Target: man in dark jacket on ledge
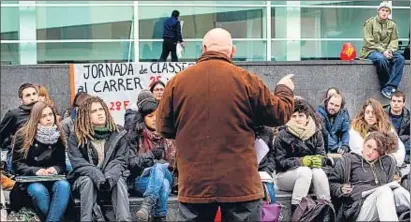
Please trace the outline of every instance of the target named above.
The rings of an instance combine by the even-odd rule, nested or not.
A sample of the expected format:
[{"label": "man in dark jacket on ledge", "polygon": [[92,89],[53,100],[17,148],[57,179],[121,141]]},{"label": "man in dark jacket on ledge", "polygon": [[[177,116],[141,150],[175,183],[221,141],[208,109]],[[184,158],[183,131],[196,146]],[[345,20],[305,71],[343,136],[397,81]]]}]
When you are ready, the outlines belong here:
[{"label": "man in dark jacket on ledge", "polygon": [[163,44],[162,53],[160,58],[160,62],[162,62],[166,61],[169,54],[171,51],[172,62],[176,62],[178,61],[177,52],[176,47],[177,49],[177,44],[179,44],[183,47],[184,47],[184,43],[182,37],[182,31],[180,22],[178,19],[180,14],[179,11],[175,10],[172,13],[171,17],[167,19],[164,23],[163,38],[164,39]]},{"label": "man in dark jacket on ledge", "polygon": [[12,171],[11,168],[11,148],[12,138],[17,131],[19,129],[28,121],[33,106],[38,100],[38,90],[36,86],[30,83],[25,83],[20,86],[18,90],[18,94],[21,104],[18,108],[8,111],[5,115],[0,124],[0,145],[2,149],[8,149],[7,160],[7,167],[8,171]]}]

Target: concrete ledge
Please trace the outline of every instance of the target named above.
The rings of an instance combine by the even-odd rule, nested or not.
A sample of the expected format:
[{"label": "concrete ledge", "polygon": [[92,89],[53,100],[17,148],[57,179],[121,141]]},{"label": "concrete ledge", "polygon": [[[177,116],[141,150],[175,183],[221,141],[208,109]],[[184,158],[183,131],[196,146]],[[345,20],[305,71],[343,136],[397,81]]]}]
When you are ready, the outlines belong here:
[{"label": "concrete ledge", "polygon": [[[290,220],[291,216],[291,192],[287,192],[279,190],[276,190],[276,197],[277,203],[281,204],[281,210],[282,220],[286,221]],[[178,205],[177,196],[171,194],[168,200],[168,210],[167,221],[177,221],[178,213]],[[144,198],[131,196],[129,198],[131,216],[133,217],[133,220],[137,220],[135,213],[136,213],[142,203]],[[75,215],[75,217],[70,216],[66,219],[76,221],[80,219],[80,199],[74,199],[74,208],[69,211],[68,215]],[[110,218],[114,218],[113,215],[113,211],[111,203],[104,201],[101,205],[104,210],[106,211],[106,215]]]},{"label": "concrete ledge", "polygon": [[[315,108],[322,101],[325,91],[328,87],[335,86],[339,87],[346,99],[346,106],[351,116],[354,116],[365,99],[370,98],[374,98],[379,100],[384,104],[389,102],[381,96],[376,70],[371,61],[365,60],[342,61],[340,60],[308,60],[306,61],[272,62],[237,62],[235,64],[240,66],[259,76],[271,90],[274,90],[276,84],[279,79],[289,73],[294,73],[295,90],[295,94],[305,97]],[[40,65],[1,65],[1,89],[0,97],[1,103],[0,116],[3,116],[7,110],[18,106],[19,102],[16,95],[17,89],[22,82],[26,82],[41,83],[47,87],[60,112],[70,105],[69,64],[42,64]],[[411,74],[410,62],[406,61],[403,77],[399,89],[404,91],[410,98],[411,87],[410,72]],[[411,108],[411,103],[407,103],[407,107]]]}]

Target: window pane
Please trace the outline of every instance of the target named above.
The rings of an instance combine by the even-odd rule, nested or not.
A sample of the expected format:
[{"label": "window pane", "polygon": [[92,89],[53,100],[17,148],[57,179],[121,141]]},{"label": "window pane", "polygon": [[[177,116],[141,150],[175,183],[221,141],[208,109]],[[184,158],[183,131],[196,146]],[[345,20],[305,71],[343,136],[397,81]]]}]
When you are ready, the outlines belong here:
[{"label": "window pane", "polygon": [[133,11],[133,6],[123,6],[119,7],[109,6],[99,7],[95,6],[91,7],[76,7],[62,6],[60,7],[37,7],[37,40],[44,40],[67,39],[129,39],[130,37],[131,23]]},{"label": "window pane", "polygon": [[371,17],[376,15],[376,9],[348,8],[301,8],[301,34],[302,38],[362,38],[362,28],[365,21]]},{"label": "window pane", "polygon": [[[291,27],[287,27],[287,8],[283,7],[272,7],[271,10],[271,38],[286,38],[287,36],[287,28],[293,28]],[[288,10],[293,9],[291,6]]]},{"label": "window pane", "polygon": [[[393,20],[396,22],[399,33],[399,37],[402,38],[409,39],[410,21],[410,9],[393,9]],[[402,41],[405,45],[408,44],[408,40],[407,42]]]},{"label": "window pane", "polygon": [[287,61],[287,41],[285,40],[275,40],[271,42],[271,52],[272,58],[271,56],[271,61]]},{"label": "window pane", "polygon": [[37,4],[63,4],[61,5],[68,4],[104,4],[128,4],[132,5],[133,3],[133,1],[36,1]]},{"label": "window pane", "polygon": [[211,5],[225,4],[236,5],[264,5],[267,3],[264,1],[141,1],[140,0],[139,5],[150,4],[172,4],[176,5],[175,9],[179,10],[181,14],[182,10],[179,9],[178,5],[180,4],[184,5],[185,4],[199,4],[206,5],[204,4]]},{"label": "window pane", "polygon": [[132,42],[96,42],[92,43],[37,43],[37,55],[38,63],[77,63],[100,62],[123,62],[128,61],[129,52],[131,52],[130,61],[134,61],[133,46]]},{"label": "window pane", "polygon": [[[237,51],[234,57],[234,61],[264,61],[266,57],[266,41],[234,41]],[[139,49],[140,53],[140,61],[157,61],[161,55],[162,49],[162,41],[140,41],[140,45]],[[202,52],[201,47],[201,42],[193,42],[185,42],[185,49],[182,58],[178,59],[181,61],[194,61],[200,56]]]},{"label": "window pane", "polygon": [[373,0],[371,1],[300,1],[300,5],[303,6],[323,5],[333,5],[342,6],[340,5],[347,6],[374,6],[376,10],[381,2],[380,0]]},{"label": "window pane", "polygon": [[394,1],[396,0],[392,1],[392,5],[395,7],[396,6],[406,6],[410,7],[410,3],[411,1],[407,0],[403,1],[398,0]]},{"label": "window pane", "polygon": [[1,64],[10,64],[16,65],[14,64],[19,64],[19,49],[18,44],[12,43],[14,44],[2,43],[1,46]]},{"label": "window pane", "polygon": [[19,8],[17,7],[1,7],[1,15],[0,13],[1,19],[1,27],[0,25],[1,31],[1,40],[15,40],[19,39],[18,33],[19,27]]},{"label": "window pane", "polygon": [[[265,38],[265,20],[265,8],[252,8],[216,7],[179,7],[180,15],[180,20],[184,21],[183,30],[183,38],[201,38],[211,29],[217,27],[223,28],[229,31],[233,38]],[[171,14],[175,7],[164,7],[162,6],[148,7],[139,6],[139,35],[141,39],[162,39],[163,23]]]},{"label": "window pane", "polygon": [[[322,59],[339,59],[340,54],[343,44],[348,41],[301,41],[301,60],[317,59],[321,58]],[[362,40],[360,41],[350,41],[354,46],[356,50],[357,57],[361,56],[360,55],[361,50],[362,46]]]}]

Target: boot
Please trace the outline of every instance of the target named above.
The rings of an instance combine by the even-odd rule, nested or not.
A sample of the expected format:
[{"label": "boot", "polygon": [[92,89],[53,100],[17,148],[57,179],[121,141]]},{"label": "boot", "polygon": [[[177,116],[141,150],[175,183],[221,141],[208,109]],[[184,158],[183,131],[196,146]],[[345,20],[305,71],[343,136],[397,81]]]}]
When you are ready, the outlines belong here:
[{"label": "boot", "polygon": [[291,204],[291,213],[294,214],[294,212],[298,206],[298,204]]},{"label": "boot", "polygon": [[150,197],[145,197],[142,204],[140,208],[136,213],[137,218],[141,221],[148,221],[151,215],[151,211],[154,205],[155,205],[155,200]]},{"label": "boot", "polygon": [[1,175],[1,185],[4,190],[7,190],[12,189],[15,183],[16,182],[7,177],[2,174]]},{"label": "boot", "polygon": [[162,222],[167,221],[166,218],[166,216],[162,217],[153,217],[153,222]]}]

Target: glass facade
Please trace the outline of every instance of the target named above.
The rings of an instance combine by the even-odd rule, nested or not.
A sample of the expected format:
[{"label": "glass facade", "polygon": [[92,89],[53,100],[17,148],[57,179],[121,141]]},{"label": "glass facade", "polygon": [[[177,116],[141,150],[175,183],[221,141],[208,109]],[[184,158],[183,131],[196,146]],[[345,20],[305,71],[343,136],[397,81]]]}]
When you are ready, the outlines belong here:
[{"label": "glass facade", "polygon": [[[157,61],[161,53],[163,21],[169,17],[172,11],[176,9],[180,11],[180,19],[183,23],[183,36],[186,46],[181,60],[195,60],[201,53],[201,39],[208,30],[217,27],[224,28],[232,34],[237,50],[234,61],[296,61],[312,59],[338,59],[342,44],[347,41],[354,44],[359,54],[362,44],[362,26],[367,19],[375,15],[380,1],[140,1],[136,2],[130,1],[1,1],[1,64],[81,63],[98,62],[142,61]],[[410,23],[410,1],[397,1],[389,1],[393,8],[392,18],[397,24],[403,45],[408,44],[409,39],[408,35]]]}]

